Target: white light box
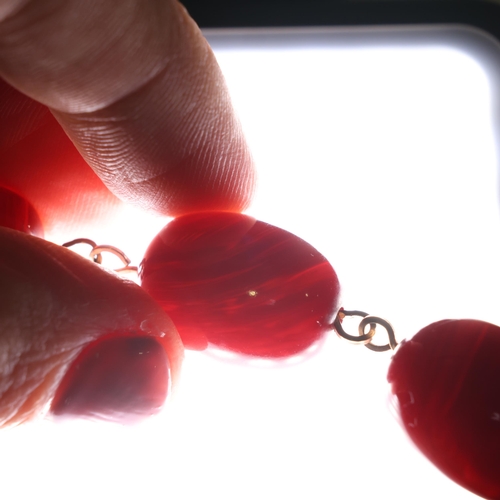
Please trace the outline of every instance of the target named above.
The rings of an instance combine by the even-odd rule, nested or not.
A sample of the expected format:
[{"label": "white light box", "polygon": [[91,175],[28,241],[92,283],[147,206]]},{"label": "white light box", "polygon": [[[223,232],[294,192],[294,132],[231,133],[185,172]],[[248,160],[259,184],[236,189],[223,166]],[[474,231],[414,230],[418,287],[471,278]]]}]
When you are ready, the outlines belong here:
[{"label": "white light box", "polygon": [[[344,308],[363,310],[390,320],[400,341],[432,322],[447,318],[474,318],[500,324],[500,225],[498,199],[497,117],[500,58],[499,46],[484,33],[461,27],[347,30],[206,31],[206,35],[218,58],[255,159],[259,177],[255,200],[246,213],[299,235],[328,258],[340,278]],[[224,355],[188,352],[179,389],[158,419],[130,429],[101,424],[76,423],[60,426],[45,421],[0,434],[1,489],[9,500],[39,497],[43,491],[55,499],[213,499],[223,500],[332,499],[353,500],[375,498],[404,500],[475,498],[437,471],[410,442],[396,419],[385,377],[392,353],[375,353],[343,341],[333,333],[313,351],[282,363],[260,362],[241,364]],[[118,228],[115,237],[106,227],[106,242],[99,233],[84,236],[120,246],[136,263],[163,222],[132,209],[122,216],[126,234]]]}]

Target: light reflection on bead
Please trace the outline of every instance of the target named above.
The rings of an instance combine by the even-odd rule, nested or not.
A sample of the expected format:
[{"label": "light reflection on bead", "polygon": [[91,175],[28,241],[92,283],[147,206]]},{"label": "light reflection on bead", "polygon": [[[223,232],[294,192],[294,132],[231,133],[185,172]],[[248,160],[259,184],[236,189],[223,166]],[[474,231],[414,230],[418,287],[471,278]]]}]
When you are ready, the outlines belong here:
[{"label": "light reflection on bead", "polygon": [[293,234],[243,214],[219,212],[188,215],[174,220],[161,231],[148,248],[141,266],[141,285],[164,309],[172,318],[186,347],[193,349],[203,349],[212,346],[252,356],[279,358],[291,356],[303,351],[317,341],[328,331],[339,308],[339,283],[334,270],[327,260],[310,245]]}]

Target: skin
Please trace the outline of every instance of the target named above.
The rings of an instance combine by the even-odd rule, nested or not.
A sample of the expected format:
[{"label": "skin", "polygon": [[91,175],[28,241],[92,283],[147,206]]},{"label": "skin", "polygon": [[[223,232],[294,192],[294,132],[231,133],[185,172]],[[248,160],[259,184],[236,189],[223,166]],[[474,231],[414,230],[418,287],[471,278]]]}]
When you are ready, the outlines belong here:
[{"label": "skin", "polygon": [[[126,202],[152,212],[172,216],[204,210],[244,210],[250,202],[255,180],[251,157],[232,107],[225,83],[210,48],[182,6],[173,0],[116,0],[96,1],[60,0],[0,0],[0,76],[12,86],[45,106],[26,117],[23,129],[31,139],[44,143],[48,137],[58,137],[57,146],[47,150],[47,155],[34,159],[8,145],[5,132],[0,148],[0,183],[22,192],[36,208],[46,228],[58,227],[68,234],[85,234],[85,229],[97,221],[103,223]],[[60,246],[0,227],[0,426],[15,425],[43,415],[69,365],[87,344],[112,331],[141,331],[160,338],[170,360],[173,385],[178,380],[183,348],[173,324],[141,288],[104,271]],[[19,116],[11,104],[12,124]],[[66,139],[54,117],[71,140]],[[9,101],[2,95],[9,113]],[[44,122],[42,137],[38,125]]]}]

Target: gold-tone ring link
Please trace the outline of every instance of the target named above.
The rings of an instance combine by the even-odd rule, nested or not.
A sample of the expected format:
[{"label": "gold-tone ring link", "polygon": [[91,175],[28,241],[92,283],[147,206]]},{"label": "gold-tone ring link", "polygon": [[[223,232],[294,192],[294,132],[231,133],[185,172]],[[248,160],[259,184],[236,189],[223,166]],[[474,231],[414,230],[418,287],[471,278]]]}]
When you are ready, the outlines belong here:
[{"label": "gold-tone ring link", "polygon": [[356,344],[360,344],[369,345],[372,339],[376,332],[375,330],[376,326],[375,322],[370,322],[370,329],[368,333],[366,333],[363,331],[359,330],[359,335],[355,336],[347,333],[342,326],[342,320],[347,316],[359,316],[364,318],[369,316],[368,313],[361,311],[349,311],[341,309],[337,315],[334,321],[333,326],[338,336],[352,343]]},{"label": "gold-tone ring link", "polygon": [[111,253],[120,259],[125,266],[112,270],[117,273],[137,273],[139,269],[135,266],[131,266],[131,261],[124,252],[116,247],[109,245],[97,245],[94,241],[87,238],[79,238],[63,244],[62,246],[68,248],[78,244],[86,244],[92,247],[92,249],[89,254],[89,258],[95,263],[102,264],[103,260],[102,254],[105,252]]},{"label": "gold-tone ring link", "polygon": [[98,257],[102,262],[102,253],[107,252],[112,254],[119,258],[124,265],[124,267],[114,269],[115,273],[120,273],[131,272],[136,273],[139,269],[135,266],[130,266],[131,261],[124,252],[116,247],[109,245],[96,245],[90,253],[90,256],[95,262]]},{"label": "gold-tone ring link", "polygon": [[[61,245],[64,246],[62,247],[69,248],[75,245],[82,244],[86,244],[92,247],[92,249],[96,248],[97,244],[92,240],[87,238],[79,238],[72,240]],[[102,264],[102,255],[99,253],[94,256],[92,256],[92,251],[89,255],[95,263],[100,264]]]},{"label": "gold-tone ring link", "polygon": [[394,330],[391,324],[386,320],[382,318],[375,316],[368,315],[362,319],[359,325],[358,330],[360,335],[364,334],[365,328],[370,323],[370,332],[372,331],[374,323],[380,325],[386,329],[389,339],[389,343],[384,345],[377,345],[370,342],[364,346],[373,351],[378,352],[382,352],[387,351],[392,349],[393,350],[397,347],[398,343],[397,343]]}]

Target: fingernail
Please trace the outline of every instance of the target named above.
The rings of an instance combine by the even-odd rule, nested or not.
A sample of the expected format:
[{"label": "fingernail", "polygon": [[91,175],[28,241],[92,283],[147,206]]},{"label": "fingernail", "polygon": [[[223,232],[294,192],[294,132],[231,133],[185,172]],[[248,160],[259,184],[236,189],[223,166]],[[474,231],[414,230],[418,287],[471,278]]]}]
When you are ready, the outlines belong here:
[{"label": "fingernail", "polygon": [[86,347],[75,360],[61,382],[51,405],[50,412],[56,417],[84,418],[94,420],[102,420],[128,424],[137,422],[160,411],[169,392],[170,378],[168,358],[163,347],[153,336],[117,335],[113,334],[100,339]]}]

